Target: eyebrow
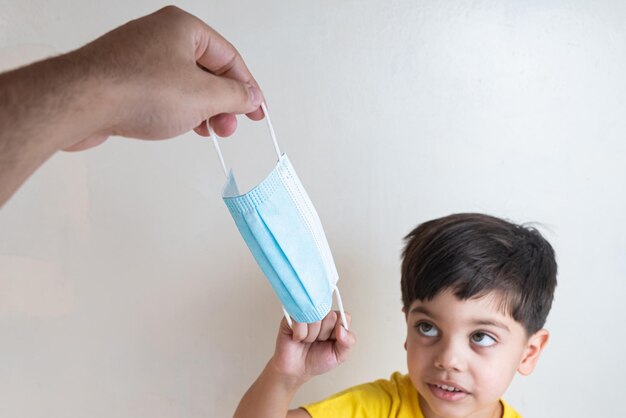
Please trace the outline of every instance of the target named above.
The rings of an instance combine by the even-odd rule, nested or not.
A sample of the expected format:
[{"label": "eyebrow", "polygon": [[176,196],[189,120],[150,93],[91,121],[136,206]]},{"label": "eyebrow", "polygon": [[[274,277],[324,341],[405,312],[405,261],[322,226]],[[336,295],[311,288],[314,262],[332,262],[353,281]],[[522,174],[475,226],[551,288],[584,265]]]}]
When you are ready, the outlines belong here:
[{"label": "eyebrow", "polygon": [[[470,321],[472,325],[489,326],[493,326],[504,330],[510,333],[510,328],[505,324],[499,321],[492,319],[474,319]],[[418,306],[410,310],[410,315],[416,313],[421,313],[434,319],[437,319],[437,316],[433,314],[430,310],[422,306]]]},{"label": "eyebrow", "polygon": [[408,314],[419,313],[421,313],[431,317],[435,318],[435,317],[429,310],[422,306],[418,306],[410,310],[412,311]]},{"label": "eyebrow", "polygon": [[495,320],[489,319],[476,319],[472,321],[472,324],[477,325],[482,325],[493,326],[504,330],[508,332],[510,332],[510,331],[509,327],[505,324],[501,322]]}]

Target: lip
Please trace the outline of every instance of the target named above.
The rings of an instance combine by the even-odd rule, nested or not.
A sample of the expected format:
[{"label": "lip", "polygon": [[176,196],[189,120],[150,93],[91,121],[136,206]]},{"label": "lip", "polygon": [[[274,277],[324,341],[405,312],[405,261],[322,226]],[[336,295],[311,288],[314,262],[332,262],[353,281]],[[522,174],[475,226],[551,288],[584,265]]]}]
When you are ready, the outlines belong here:
[{"label": "lip", "polygon": [[[446,401],[459,401],[467,397],[470,393],[466,389],[459,385],[453,382],[447,381],[436,381],[427,383],[429,389],[433,395],[439,399]],[[444,385],[455,388],[459,390],[459,392],[450,392],[446,390],[440,388],[436,385]]]}]

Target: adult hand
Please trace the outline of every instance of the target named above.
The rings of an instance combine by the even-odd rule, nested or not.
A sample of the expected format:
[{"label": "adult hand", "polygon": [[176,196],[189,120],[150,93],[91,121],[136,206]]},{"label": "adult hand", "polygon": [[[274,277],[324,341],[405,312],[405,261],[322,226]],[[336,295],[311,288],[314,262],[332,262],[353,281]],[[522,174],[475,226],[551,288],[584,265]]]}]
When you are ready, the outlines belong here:
[{"label": "adult hand", "polygon": [[94,81],[100,83],[110,104],[108,116],[101,130],[78,142],[63,148],[67,150],[82,150],[102,143],[110,134],[145,139],[162,139],[172,137],[193,129],[201,135],[208,136],[208,130],[203,121],[209,119],[217,134],[224,137],[233,134],[237,125],[235,114],[245,114],[254,121],[264,118],[260,105],[263,98],[260,89],[237,50],[217,32],[197,18],[173,6],[168,6],[152,14],[125,24],[74,52],[77,58],[85,62]]},{"label": "adult hand", "polygon": [[197,18],[173,6],[168,6],[152,14],[130,22],[118,28],[75,51],[0,74],[0,206],[48,158],[60,149],[75,151],[90,148],[103,142],[111,135],[145,139],[161,139],[170,138],[193,129],[201,135],[208,136],[208,129],[204,121],[209,120],[217,135],[229,137],[236,129],[236,114],[245,114],[253,120],[263,119],[263,113],[260,107],[263,97],[258,85],[235,48],[219,34]]}]

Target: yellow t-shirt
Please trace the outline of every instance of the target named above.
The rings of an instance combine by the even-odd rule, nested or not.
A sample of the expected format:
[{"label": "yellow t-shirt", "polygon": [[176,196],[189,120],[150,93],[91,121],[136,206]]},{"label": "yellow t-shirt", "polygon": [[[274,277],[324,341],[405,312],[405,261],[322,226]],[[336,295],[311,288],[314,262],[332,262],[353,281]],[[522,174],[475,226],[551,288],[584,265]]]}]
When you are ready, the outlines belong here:
[{"label": "yellow t-shirt", "polygon": [[[409,377],[396,372],[392,374],[389,380],[381,380],[352,387],[321,401],[303,406],[313,418],[371,418],[377,417],[384,418],[424,418],[419,403],[418,394]],[[503,413],[502,418],[523,418],[513,408],[501,400],[503,407]]]}]

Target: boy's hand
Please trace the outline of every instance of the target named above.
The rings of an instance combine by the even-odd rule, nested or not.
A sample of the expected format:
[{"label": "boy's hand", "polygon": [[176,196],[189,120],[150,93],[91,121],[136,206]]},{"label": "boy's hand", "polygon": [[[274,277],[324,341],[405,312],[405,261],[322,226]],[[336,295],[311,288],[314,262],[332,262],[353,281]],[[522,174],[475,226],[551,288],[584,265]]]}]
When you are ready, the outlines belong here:
[{"label": "boy's hand", "polygon": [[[351,349],[355,342],[355,336],[343,327],[336,311],[331,311],[322,321],[309,324],[293,322],[293,329],[290,329],[284,317],[281,322],[274,355],[270,361],[269,366],[290,385],[299,386],[314,376],[325,373],[333,369],[346,360]],[[348,322],[351,322],[350,315],[346,313]]]},{"label": "boy's hand", "polygon": [[[310,378],[333,369],[346,359],[355,341],[354,335],[345,329],[340,322],[337,312],[332,311],[322,321],[310,324],[294,322],[291,330],[284,318],[281,322],[274,355],[258,378],[244,395],[235,413],[235,418],[245,418],[308,417],[308,413],[302,409],[287,411],[298,388]],[[347,322],[350,322],[350,317],[347,313]]]}]

